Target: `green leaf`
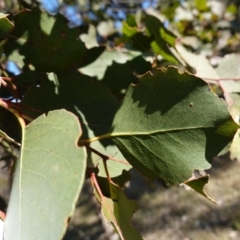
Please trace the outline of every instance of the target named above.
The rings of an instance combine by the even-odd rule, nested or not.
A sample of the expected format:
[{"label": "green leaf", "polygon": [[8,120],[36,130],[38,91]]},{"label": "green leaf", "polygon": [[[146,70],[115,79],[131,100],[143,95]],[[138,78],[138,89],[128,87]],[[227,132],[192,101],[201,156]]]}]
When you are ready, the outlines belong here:
[{"label": "green leaf", "polygon": [[124,99],[122,105],[115,116],[111,133],[104,135],[97,139],[112,137],[114,141],[124,156],[130,163],[134,167],[144,175],[151,179],[158,177],[164,179],[167,185],[183,183],[190,177],[194,169],[200,170],[209,168],[213,157],[215,156],[230,143],[236,131],[239,127],[232,119],[224,102],[212,93],[207,83],[196,77],[187,73],[181,74],[174,68],[169,68],[166,72],[160,71],[154,76],[149,73],[143,76],[137,86],[130,86]]},{"label": "green leaf", "polygon": [[32,11],[26,10],[16,15],[14,19],[15,27],[10,36],[4,48],[5,52],[9,59],[17,63],[20,68],[24,68],[26,70],[32,69],[49,72],[63,70],[67,69],[71,66],[79,67],[87,64],[97,58],[105,48],[101,47],[87,50],[84,43],[79,38],[80,34],[83,33],[80,28],[74,28],[70,29],[67,25],[67,20],[60,13],[55,16],[52,16],[45,12],[42,12],[39,8],[34,8]]},{"label": "green leaf", "polygon": [[13,184],[5,224],[4,239],[9,240],[56,239],[61,239],[67,227],[68,218],[72,213],[84,180],[86,167],[86,155],[84,149],[77,146],[77,141],[81,132],[79,124],[75,116],[64,110],[60,110],[51,112],[47,116],[43,115],[31,123],[23,130],[23,134],[21,154],[17,162]]},{"label": "green leaf", "polygon": [[204,190],[204,186],[208,183],[209,179],[209,175],[205,175],[207,176],[203,176],[192,180],[189,180],[183,183],[185,184],[192,188],[194,190],[199,193],[203,196],[207,198],[209,200],[215,203],[217,202],[211,198],[206,194]]},{"label": "green leaf", "polygon": [[169,46],[174,47],[175,47],[176,36],[171,32],[165,28],[162,22],[157,18],[151,15],[147,15],[145,21],[146,27],[148,31],[149,35],[154,37],[154,42],[153,40],[151,44],[153,51],[157,54],[159,54],[166,60],[173,63],[179,63],[178,59],[174,56],[174,54],[170,51]]},{"label": "green leaf", "polygon": [[137,231],[132,225],[131,222],[132,214],[137,211],[138,207],[136,203],[133,201],[128,199],[123,191],[113,183],[109,183],[110,185],[111,198],[110,198],[103,196],[103,199],[101,199],[95,190],[95,194],[97,197],[102,206],[102,210],[103,214],[107,220],[108,221],[112,223],[116,231],[119,235],[121,240],[133,240],[131,239],[137,240],[141,240],[142,238],[140,234]]},{"label": "green leaf", "polygon": [[7,17],[8,15],[9,14],[0,13],[0,41],[6,38],[12,30],[13,28],[13,24],[9,21]]}]

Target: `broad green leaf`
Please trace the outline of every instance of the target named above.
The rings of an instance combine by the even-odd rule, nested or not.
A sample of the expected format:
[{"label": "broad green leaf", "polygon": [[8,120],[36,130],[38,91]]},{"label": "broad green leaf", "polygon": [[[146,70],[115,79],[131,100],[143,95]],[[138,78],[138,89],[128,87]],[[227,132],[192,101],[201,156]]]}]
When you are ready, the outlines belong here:
[{"label": "broad green leaf", "polygon": [[177,69],[173,68],[169,68],[165,73],[161,69],[154,75],[148,73],[141,78],[139,84],[135,86],[130,86],[120,108],[115,116],[111,133],[104,135],[97,139],[112,137],[114,141],[124,156],[130,163],[134,167],[144,175],[151,179],[158,177],[164,179],[167,185],[183,183],[190,177],[194,169],[200,170],[210,168],[212,159],[215,156],[231,142],[236,131],[239,127],[232,119],[224,102],[213,94],[207,83],[196,77],[187,73],[179,74]]},{"label": "broad green leaf", "polygon": [[207,176],[203,176],[192,180],[189,180],[183,183],[185,184],[192,188],[194,190],[199,193],[203,196],[207,198],[209,200],[215,203],[217,202],[211,198],[206,194],[204,190],[204,186],[208,183],[209,179],[209,175],[205,175]]},{"label": "broad green leaf", "polygon": [[85,149],[77,147],[77,141],[81,132],[79,124],[76,117],[71,113],[61,110],[49,112],[47,116],[43,115],[28,125],[23,131],[22,145],[21,154],[17,162],[13,184],[5,224],[4,239],[9,240],[16,240],[61,239],[67,227],[68,218],[72,213],[82,186],[85,175],[86,165],[86,156]]},{"label": "broad green leaf", "polygon": [[179,63],[178,59],[174,56],[174,54],[170,51],[169,46],[174,47],[175,47],[176,36],[171,32],[165,28],[162,22],[157,18],[151,15],[147,15],[145,21],[146,27],[148,31],[149,35],[154,37],[154,39],[151,44],[153,51],[157,54],[159,54],[166,60],[173,63]]},{"label": "broad green leaf", "polygon": [[63,70],[67,69],[73,65],[77,67],[83,66],[96,59],[105,48],[94,48],[87,50],[84,43],[79,38],[81,32],[80,28],[74,28],[70,29],[67,25],[67,21],[60,13],[55,16],[52,16],[45,12],[40,11],[37,7],[32,10],[26,10],[16,15],[14,19],[15,27],[8,39],[4,49],[8,59],[16,62],[20,68],[23,68],[27,70],[32,69],[49,72]]},{"label": "broad green leaf", "polygon": [[132,216],[134,212],[136,212],[138,208],[137,204],[133,201],[128,199],[123,191],[113,183],[111,181],[110,186],[111,198],[110,198],[103,196],[102,200],[99,195],[95,189],[95,194],[102,206],[102,210],[103,214],[107,220],[107,221],[112,223],[116,231],[119,235],[121,240],[138,240],[142,239],[141,235],[138,233],[136,229],[132,226],[131,221]]},{"label": "broad green leaf", "polygon": [[9,21],[7,17],[8,15],[9,14],[0,13],[0,41],[6,38],[12,30],[13,28],[13,24]]}]

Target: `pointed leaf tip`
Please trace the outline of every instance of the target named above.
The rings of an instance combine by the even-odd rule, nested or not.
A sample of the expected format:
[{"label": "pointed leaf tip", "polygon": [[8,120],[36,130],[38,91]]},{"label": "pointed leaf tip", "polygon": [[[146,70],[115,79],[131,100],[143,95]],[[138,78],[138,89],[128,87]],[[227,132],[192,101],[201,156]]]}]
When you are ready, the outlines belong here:
[{"label": "pointed leaf tip", "polygon": [[110,198],[103,196],[103,199],[100,199],[97,193],[97,191],[95,191],[95,193],[99,201],[101,202],[103,215],[105,216],[106,220],[112,223],[116,231],[119,235],[121,240],[129,240],[127,239],[141,240],[143,239],[140,234],[133,226],[131,223],[131,219],[134,212],[136,212],[138,208],[137,204],[133,201],[128,199],[122,189],[115,185],[114,183],[110,182]]},{"label": "pointed leaf tip", "polygon": [[189,180],[183,183],[187,185],[200,194],[209,200],[214,203],[218,203],[217,202],[206,194],[204,190],[205,185],[208,183],[210,176],[209,175],[203,176],[195,179]]}]

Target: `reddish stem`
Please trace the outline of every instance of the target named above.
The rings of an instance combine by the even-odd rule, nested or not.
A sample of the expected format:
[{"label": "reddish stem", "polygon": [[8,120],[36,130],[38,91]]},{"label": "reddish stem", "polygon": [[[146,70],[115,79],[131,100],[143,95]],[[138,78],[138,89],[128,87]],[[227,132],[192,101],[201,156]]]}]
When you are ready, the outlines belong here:
[{"label": "reddish stem", "polygon": [[104,197],[97,181],[95,173],[90,169],[92,168],[87,168],[87,170],[90,175],[91,180],[92,184],[95,188],[100,197],[100,198],[102,201]]},{"label": "reddish stem", "polygon": [[217,78],[219,79],[210,78],[200,77],[203,79],[207,81],[213,81],[217,82],[222,81],[240,81],[240,78],[230,78],[232,77],[226,78]]},{"label": "reddish stem", "polygon": [[41,113],[42,114],[46,112],[33,108],[32,108],[28,106],[21,103],[14,103],[8,100],[5,100],[5,102],[6,102],[10,105],[20,110],[22,108],[28,109],[28,110]]},{"label": "reddish stem", "polygon": [[11,82],[13,79],[13,78],[6,77],[2,77],[3,80]]}]

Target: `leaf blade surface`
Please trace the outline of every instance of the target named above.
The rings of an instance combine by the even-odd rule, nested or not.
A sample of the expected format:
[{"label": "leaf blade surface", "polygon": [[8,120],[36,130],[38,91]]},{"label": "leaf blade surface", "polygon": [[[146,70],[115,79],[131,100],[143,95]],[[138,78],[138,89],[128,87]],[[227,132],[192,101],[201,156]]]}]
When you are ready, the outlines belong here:
[{"label": "leaf blade surface", "polygon": [[159,177],[163,178],[168,185],[177,184],[188,180],[195,168],[200,170],[209,168],[212,158],[218,154],[232,139],[236,131],[239,127],[232,119],[226,107],[225,103],[212,93],[208,85],[200,79],[187,73],[183,74],[179,74],[175,68],[169,68],[166,72],[160,71],[154,76],[149,73],[140,79],[140,83],[136,86],[130,86],[121,107],[115,116],[113,123],[113,127],[110,135],[124,156],[136,169],[149,178],[152,179]]},{"label": "leaf blade surface", "polygon": [[68,216],[72,214],[76,201],[81,189],[85,175],[86,165],[86,157],[85,150],[77,146],[78,135],[81,131],[77,119],[70,113],[63,110],[50,112],[47,117],[43,115],[41,116],[26,127],[23,134],[23,138],[21,155],[17,163],[13,185],[5,225],[5,239],[22,239],[26,240],[35,239],[60,239],[63,235],[67,227]]}]

